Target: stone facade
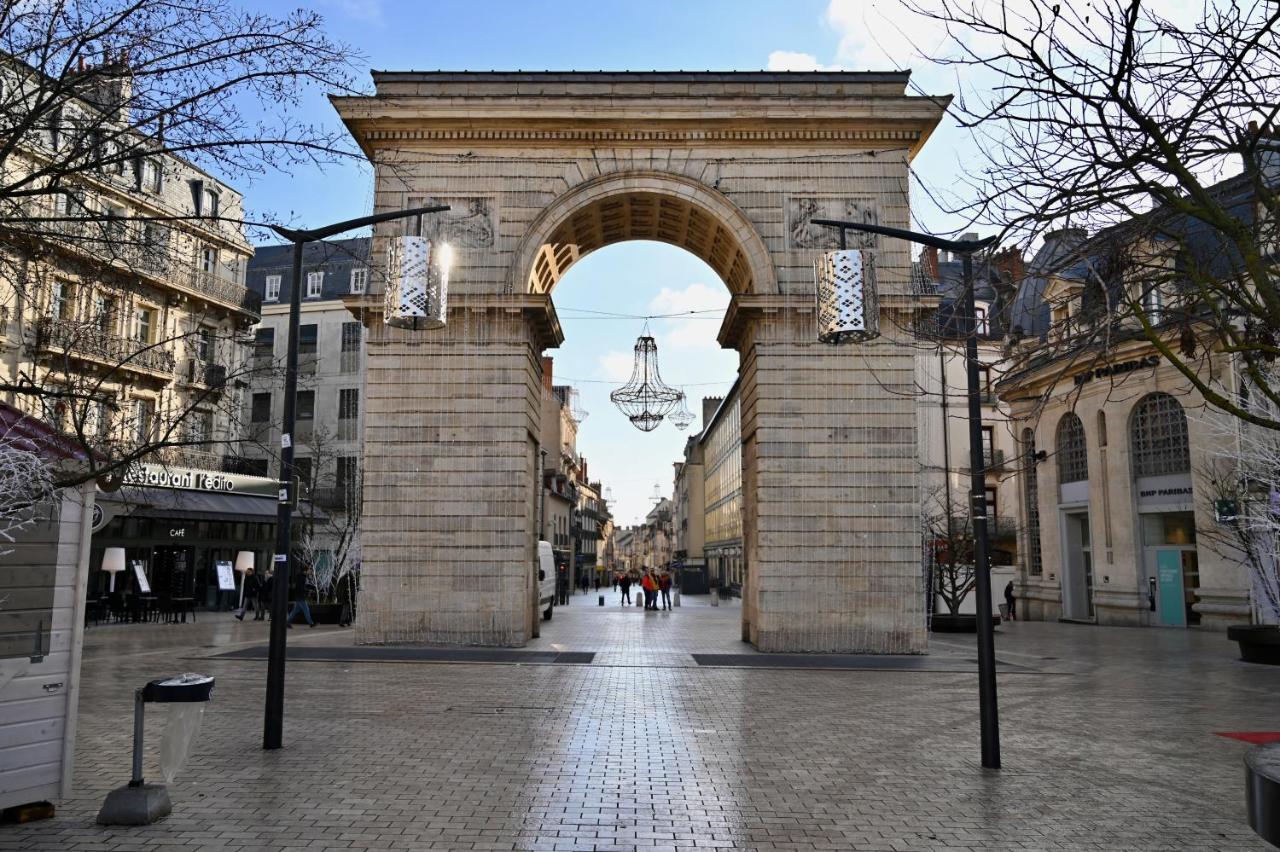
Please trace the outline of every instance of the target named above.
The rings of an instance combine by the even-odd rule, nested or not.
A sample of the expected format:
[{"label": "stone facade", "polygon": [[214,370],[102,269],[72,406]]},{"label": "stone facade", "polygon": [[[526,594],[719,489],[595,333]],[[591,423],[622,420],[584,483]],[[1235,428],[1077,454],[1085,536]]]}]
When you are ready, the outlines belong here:
[{"label": "stone facade", "polygon": [[[685,248],[710,264],[734,295],[719,341],[739,351],[746,563],[744,635],[766,651],[922,652],[926,642],[920,581],[918,466],[913,403],[892,393],[913,383],[910,321],[922,302],[911,293],[908,248],[875,242],[885,335],[870,344],[832,349],[815,341],[812,267],[823,241],[804,218],[809,207],[907,227],[908,165],[942,115],[946,99],[906,96],[907,73],[375,73],[376,96],[335,98],[334,104],[375,167],[375,208],[385,211],[440,199],[471,220],[456,242],[448,328],[414,335],[372,321],[369,332],[365,495],[364,592],[358,640],[520,644],[529,637],[541,353],[561,340],[550,292],[569,265],[596,248],[623,240],[652,238]],[[390,223],[374,230],[374,263],[405,224]],[[432,499],[433,488],[467,493],[466,501]],[[351,302],[377,311],[375,297]]]}]

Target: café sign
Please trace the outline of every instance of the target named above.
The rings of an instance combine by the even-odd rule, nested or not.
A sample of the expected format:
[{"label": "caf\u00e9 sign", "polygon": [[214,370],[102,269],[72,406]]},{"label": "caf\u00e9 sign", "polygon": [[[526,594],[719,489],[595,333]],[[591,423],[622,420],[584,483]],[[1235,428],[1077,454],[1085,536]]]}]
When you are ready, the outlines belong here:
[{"label": "caf\u00e9 sign", "polygon": [[274,494],[278,483],[268,478],[143,463],[132,466],[125,475],[124,485],[165,488],[221,493],[238,493],[270,496]]}]

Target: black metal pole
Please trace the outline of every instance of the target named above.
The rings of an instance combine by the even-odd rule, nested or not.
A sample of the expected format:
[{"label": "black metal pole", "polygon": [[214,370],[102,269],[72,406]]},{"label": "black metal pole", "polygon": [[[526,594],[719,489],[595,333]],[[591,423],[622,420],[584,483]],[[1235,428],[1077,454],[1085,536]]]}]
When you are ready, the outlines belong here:
[{"label": "black metal pole", "polygon": [[974,536],[974,558],[979,684],[982,765],[986,768],[1000,768],[1000,749],[989,555],[982,425],[975,300],[971,251],[962,255],[964,286],[963,318],[966,338],[966,353],[971,486],[971,514]]},{"label": "black metal pole", "polygon": [[449,205],[433,205],[370,215],[306,231],[274,225],[270,229],[294,245],[286,359],[284,414],[282,426],[276,545],[273,560],[274,570],[263,743],[263,749],[279,749],[282,745],[287,625],[291,559],[291,517],[298,495],[294,493],[294,440],[298,363],[298,329],[300,313],[304,247],[306,243],[324,239],[346,231],[396,219],[448,211]]},{"label": "black metal pole", "polygon": [[298,365],[298,329],[300,313],[304,240],[296,240],[294,245],[289,314],[284,396],[284,418],[281,437],[281,443],[276,545],[273,559],[274,575],[272,584],[271,619],[263,745],[263,749],[279,749],[282,745],[282,739],[288,603],[290,587],[291,547],[291,517],[295,502],[293,471],[294,446],[293,435],[296,423],[296,400]]},{"label": "black metal pole", "polygon": [[997,242],[995,237],[978,240],[951,240],[898,228],[839,220],[814,218],[811,223],[840,229],[842,248],[845,229],[885,235],[961,254],[964,280],[963,313],[966,348],[971,484],[970,509],[974,532],[974,559],[978,654],[982,766],[993,769],[1000,768],[1000,752],[988,538],[985,492],[985,466],[982,449],[982,432],[972,254]]}]

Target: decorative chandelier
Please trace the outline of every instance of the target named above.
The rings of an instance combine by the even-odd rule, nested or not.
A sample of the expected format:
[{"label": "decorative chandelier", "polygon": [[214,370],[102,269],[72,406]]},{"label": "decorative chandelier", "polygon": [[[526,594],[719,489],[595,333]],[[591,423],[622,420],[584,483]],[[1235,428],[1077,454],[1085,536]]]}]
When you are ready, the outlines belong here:
[{"label": "decorative chandelier", "polygon": [[452,253],[450,245],[421,236],[407,235],[391,238],[388,255],[388,278],[385,291],[385,306],[384,321],[386,325],[413,330],[436,329],[444,327],[447,321],[447,299]]},{"label": "decorative chandelier", "polygon": [[570,415],[576,424],[581,424],[587,417],[589,413],[582,405],[579,390],[575,387],[570,387],[568,393],[568,404]]},{"label": "decorative chandelier", "polygon": [[683,389],[681,389],[678,407],[668,415],[668,419],[678,430],[683,431],[692,423],[695,418],[694,414],[690,411],[687,405],[687,396]]},{"label": "decorative chandelier", "polygon": [[655,430],[663,419],[681,399],[682,394],[662,381],[658,367],[656,341],[646,333],[637,339],[634,349],[633,372],[627,383],[611,392],[610,398],[638,429],[647,432]]}]

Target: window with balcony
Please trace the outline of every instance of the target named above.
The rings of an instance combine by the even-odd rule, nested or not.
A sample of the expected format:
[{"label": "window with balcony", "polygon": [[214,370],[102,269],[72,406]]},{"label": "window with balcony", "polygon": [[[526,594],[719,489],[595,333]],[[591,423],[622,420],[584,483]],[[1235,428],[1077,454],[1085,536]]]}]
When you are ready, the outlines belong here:
[{"label": "window with balcony", "polygon": [[352,420],[358,418],[359,410],[359,389],[351,388],[349,389],[340,389],[338,403],[338,418],[341,420]]},{"label": "window with balcony", "polygon": [[323,271],[313,271],[307,273],[306,282],[306,298],[320,298],[322,290],[324,274]]},{"label": "window with balcony", "polygon": [[210,327],[202,326],[196,330],[193,341],[194,349],[194,356],[197,360],[208,363],[214,359],[216,344],[216,330]]},{"label": "window with balcony", "polygon": [[213,430],[213,416],[211,412],[205,411],[195,411],[188,414],[187,421],[187,439],[190,443],[198,445],[206,445],[211,442]]},{"label": "window with balcony", "polygon": [[60,280],[55,280],[52,285],[49,307],[49,314],[51,319],[56,320],[70,319],[71,297],[72,285],[68,282]]},{"label": "window with balcony", "polygon": [[167,259],[169,236],[169,228],[161,222],[143,222],[141,231],[143,250],[142,260],[145,267],[154,270],[160,268]]},{"label": "window with balcony", "polygon": [[155,321],[155,313],[153,309],[141,307],[135,311],[135,333],[134,338],[137,343],[148,344],[153,343],[155,331],[154,325]]},{"label": "window with balcony", "polygon": [[350,291],[351,294],[365,294],[367,287],[368,269],[361,267],[356,267],[351,270]]},{"label": "window with balcony", "polygon": [[264,300],[273,302],[278,301],[280,293],[282,276],[278,275],[269,275],[265,277],[264,290]]},{"label": "window with balcony", "polygon": [[315,390],[298,390],[295,399],[295,418],[298,420],[310,420],[314,419],[315,402]]},{"label": "window with balcony", "polygon": [[269,422],[271,417],[272,395],[270,392],[261,392],[252,394],[251,405],[251,422],[256,424]]},{"label": "window with balcony", "polygon": [[258,328],[255,333],[254,346],[254,355],[255,359],[271,359],[274,355],[274,345],[275,329],[269,327],[265,328]]},{"label": "window with balcony", "polygon": [[128,211],[122,207],[111,205],[107,205],[104,210],[105,214],[105,219],[103,223],[103,236],[106,241],[113,244],[113,248],[123,248],[117,244],[125,243],[128,238]]},{"label": "window with balcony", "polygon": [[155,408],[154,403],[148,400],[139,399],[134,401],[132,416],[132,429],[133,437],[137,442],[142,443],[150,441],[154,429],[155,419]]},{"label": "window with balcony", "polygon": [[313,355],[317,354],[318,348],[318,326],[315,324],[305,324],[298,327],[298,351],[300,355]]},{"label": "window with balcony", "polygon": [[94,297],[93,314],[92,321],[95,329],[106,335],[114,334],[114,321],[116,313],[116,300],[98,292]]},{"label": "window with balcony", "polygon": [[358,322],[344,322],[341,331],[341,352],[354,352],[359,351],[361,339],[362,325]]},{"label": "window with balcony", "polygon": [[218,250],[210,246],[206,246],[201,249],[200,262],[200,271],[211,276],[216,274],[218,266]]}]

